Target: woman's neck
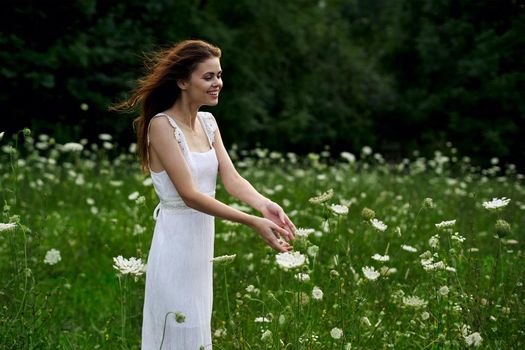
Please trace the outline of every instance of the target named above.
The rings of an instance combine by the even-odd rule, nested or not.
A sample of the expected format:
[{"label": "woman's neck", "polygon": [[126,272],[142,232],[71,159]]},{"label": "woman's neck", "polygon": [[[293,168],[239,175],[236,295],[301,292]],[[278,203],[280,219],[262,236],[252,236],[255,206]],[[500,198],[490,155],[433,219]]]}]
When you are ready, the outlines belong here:
[{"label": "woman's neck", "polygon": [[200,106],[188,104],[178,100],[172,107],[167,110],[170,115],[176,119],[177,123],[180,124],[194,132],[195,132],[196,119],[198,110]]}]

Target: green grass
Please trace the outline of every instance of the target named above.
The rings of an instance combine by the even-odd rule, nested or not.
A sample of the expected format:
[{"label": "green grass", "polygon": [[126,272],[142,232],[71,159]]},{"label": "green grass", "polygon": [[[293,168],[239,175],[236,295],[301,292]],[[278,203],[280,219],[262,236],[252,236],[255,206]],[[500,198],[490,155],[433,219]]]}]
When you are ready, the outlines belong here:
[{"label": "green grass", "polygon": [[[314,229],[307,239],[296,239],[295,250],[308,256],[308,263],[288,272],[276,265],[275,254],[250,228],[216,219],[215,256],[237,254],[232,264],[214,268],[213,344],[215,349],[349,349],[409,349],[467,348],[465,336],[479,331],[483,348],[522,348],[525,344],[523,326],[525,318],[523,275],[525,189],[522,176],[510,166],[479,169],[449,147],[431,159],[415,158],[398,164],[385,163],[380,156],[362,154],[356,163],[326,152],[301,158],[259,150],[239,152],[232,147],[231,156],[240,171],[261,193],[282,205],[297,227]],[[139,349],[145,276],[134,279],[128,275],[118,277],[113,265],[113,256],[136,257],[146,261],[154,225],[152,213],[158,199],[131,153],[116,154],[115,148],[106,150],[100,141],[84,144],[83,152],[66,152],[42,135],[34,138],[20,134],[0,140],[0,200],[3,207],[2,223],[17,223],[16,229],[0,232],[0,347],[7,349]],[[419,256],[427,251],[456,272],[440,269],[426,272]],[[376,230],[360,213],[366,206],[389,227],[383,232]],[[510,204],[496,212],[485,209],[481,204],[493,198],[510,197]],[[361,268],[388,266],[390,274],[382,274],[374,281],[366,279]],[[60,250],[61,260],[53,265],[43,263],[46,252],[52,248]],[[327,205],[339,202],[349,206],[349,215],[336,216]],[[322,204],[309,203],[309,199],[331,188],[334,196]],[[507,220],[511,231],[503,236],[495,234],[496,219]],[[216,197],[224,203],[242,205],[230,198],[219,182]],[[426,306],[412,307],[402,301],[410,295],[424,299]],[[452,229],[440,230],[434,224],[447,220],[457,220]],[[310,281],[300,283],[294,276],[299,272],[309,273]],[[311,298],[314,285],[323,291],[322,301]],[[334,327],[343,330],[342,339],[335,339],[329,334]],[[373,254],[388,255],[390,261],[382,262],[372,259]],[[427,241],[436,234],[440,247],[432,248]],[[307,255],[308,247],[319,246],[317,257]],[[140,201],[127,199],[132,192],[138,192]],[[432,198],[433,207],[422,206],[425,198]],[[415,253],[400,248],[406,244],[418,249]],[[456,233],[466,239],[462,243],[451,238]],[[449,293],[443,296],[438,290],[447,285]],[[270,322],[254,322],[259,317],[266,317]],[[464,335],[461,331],[465,325],[470,329]]]}]

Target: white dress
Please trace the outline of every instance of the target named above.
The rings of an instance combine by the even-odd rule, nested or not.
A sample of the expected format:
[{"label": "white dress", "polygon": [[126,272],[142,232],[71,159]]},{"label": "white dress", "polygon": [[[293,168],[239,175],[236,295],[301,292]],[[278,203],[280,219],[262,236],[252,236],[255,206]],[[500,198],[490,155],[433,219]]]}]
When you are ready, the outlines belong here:
[{"label": "white dress", "polygon": [[[214,247],[214,217],[186,206],[166,172],[151,172],[154,187],[160,201],[153,214],[156,223],[147,262],[142,331],[142,350],[160,350],[164,330],[162,349],[177,350],[187,350],[212,349],[211,332],[211,321],[213,290],[213,279],[212,262]],[[218,162],[213,145],[217,125],[213,116],[206,112],[198,112],[198,118],[207,136],[211,149],[206,152],[193,152],[189,150],[184,135],[173,119],[165,114],[158,114],[154,117],[166,117],[174,130],[174,135],[178,142],[190,169],[198,191],[214,197],[218,167]],[[186,317],[184,323],[176,323],[175,312],[182,312]]]}]

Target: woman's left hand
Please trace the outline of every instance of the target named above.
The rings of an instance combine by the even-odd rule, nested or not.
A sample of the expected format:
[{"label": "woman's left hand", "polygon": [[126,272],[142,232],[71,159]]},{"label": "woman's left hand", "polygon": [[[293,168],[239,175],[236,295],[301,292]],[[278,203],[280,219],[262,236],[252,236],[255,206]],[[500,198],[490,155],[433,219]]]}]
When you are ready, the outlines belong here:
[{"label": "woman's left hand", "polygon": [[295,232],[296,228],[295,226],[284,212],[284,211],[278,204],[274,202],[269,200],[269,201],[265,203],[262,207],[260,211],[263,216],[267,219],[272,221],[277,225],[285,229],[289,233],[287,241],[293,240],[295,237]]}]

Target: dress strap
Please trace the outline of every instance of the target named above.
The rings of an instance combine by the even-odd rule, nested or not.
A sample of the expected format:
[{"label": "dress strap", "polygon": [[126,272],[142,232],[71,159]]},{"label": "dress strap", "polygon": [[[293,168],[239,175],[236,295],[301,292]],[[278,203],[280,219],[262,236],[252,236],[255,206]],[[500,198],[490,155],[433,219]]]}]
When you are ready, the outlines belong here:
[{"label": "dress strap", "polygon": [[214,117],[211,113],[207,112],[198,112],[198,114],[201,118],[200,119],[203,124],[206,133],[209,140],[211,146],[214,143],[216,130],[218,129],[218,126]]},{"label": "dress strap", "polygon": [[[149,133],[149,129],[151,125],[151,122],[154,118],[164,116],[162,117],[166,117],[170,124],[174,129],[174,135],[181,148],[181,149],[186,156],[189,151],[186,145],[185,141],[184,136],[181,130],[178,126],[174,119],[172,118],[168,115],[164,113],[159,113],[154,116],[151,119],[148,126],[147,137],[147,144],[149,148],[150,140]],[[149,153],[148,156],[149,158]]]}]

